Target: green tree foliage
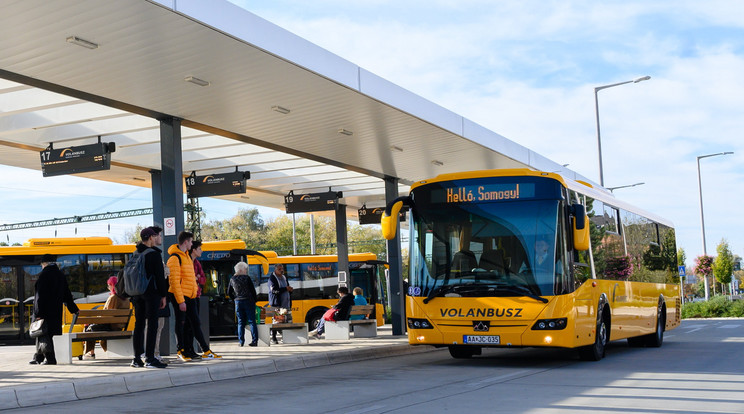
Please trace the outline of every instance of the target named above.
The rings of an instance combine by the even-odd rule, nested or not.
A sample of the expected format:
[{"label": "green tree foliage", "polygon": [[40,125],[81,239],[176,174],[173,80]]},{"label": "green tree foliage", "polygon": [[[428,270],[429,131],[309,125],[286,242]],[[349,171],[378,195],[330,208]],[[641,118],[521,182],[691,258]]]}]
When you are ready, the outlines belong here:
[{"label": "green tree foliage", "polygon": [[677,257],[677,266],[685,266],[686,259],[686,255],[684,250],[683,248],[679,248],[678,250]]},{"label": "green tree foliage", "polygon": [[214,220],[203,224],[201,234],[204,241],[218,240],[243,240],[250,246],[260,244],[264,241],[263,237],[263,233],[265,226],[264,222],[256,208],[249,209],[239,209],[237,214],[231,218],[219,221]]},{"label": "green tree foliage", "polygon": [[140,233],[144,226],[138,224],[135,228],[130,231],[129,230],[124,232],[124,239],[123,243],[127,244],[130,243],[137,243],[141,240]]},{"label": "green tree foliage", "polygon": [[724,285],[730,283],[734,265],[734,258],[732,253],[729,248],[728,242],[723,238],[717,247],[717,256],[714,261],[712,267],[713,274],[718,282]]}]

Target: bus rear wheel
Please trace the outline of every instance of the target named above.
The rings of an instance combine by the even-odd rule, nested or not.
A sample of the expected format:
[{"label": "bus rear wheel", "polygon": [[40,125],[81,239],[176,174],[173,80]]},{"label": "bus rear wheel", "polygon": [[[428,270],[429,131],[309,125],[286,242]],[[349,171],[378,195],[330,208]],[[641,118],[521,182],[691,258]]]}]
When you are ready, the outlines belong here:
[{"label": "bus rear wheel", "polygon": [[309,312],[306,317],[306,322],[308,325],[308,329],[311,331],[316,329],[325,311],[326,310],[313,310]]},{"label": "bus rear wheel", "polygon": [[470,346],[464,346],[452,345],[448,347],[450,353],[453,358],[462,359],[466,359],[470,358],[475,355],[481,355],[482,351],[482,347]]},{"label": "bus rear wheel", "polygon": [[660,301],[657,311],[657,319],[656,330],[655,332],[644,337],[645,341],[645,345],[648,347],[661,347],[663,343],[663,338],[665,326],[665,308],[663,302]]}]

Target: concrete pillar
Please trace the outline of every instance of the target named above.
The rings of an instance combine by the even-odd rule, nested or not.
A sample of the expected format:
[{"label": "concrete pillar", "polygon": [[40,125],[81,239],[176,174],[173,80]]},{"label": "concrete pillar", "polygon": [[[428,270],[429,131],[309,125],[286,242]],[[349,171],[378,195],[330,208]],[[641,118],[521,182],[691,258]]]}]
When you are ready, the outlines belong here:
[{"label": "concrete pillar", "polygon": [[[389,302],[391,307],[392,319],[392,327],[394,335],[402,335],[406,333],[405,308],[405,293],[403,289],[400,226],[398,223],[398,228],[396,232],[396,237],[387,241],[387,246],[389,269],[389,285],[390,295]],[[385,188],[386,204],[392,201],[398,197],[398,179],[391,177],[385,177]]]}]

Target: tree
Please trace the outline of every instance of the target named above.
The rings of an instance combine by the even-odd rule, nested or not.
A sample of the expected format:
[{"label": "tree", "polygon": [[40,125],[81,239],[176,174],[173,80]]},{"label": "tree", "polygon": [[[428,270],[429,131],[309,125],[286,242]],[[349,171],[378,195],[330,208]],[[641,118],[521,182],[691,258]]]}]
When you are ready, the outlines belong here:
[{"label": "tree", "polygon": [[677,266],[685,266],[686,259],[686,255],[684,250],[683,248],[679,248],[678,250],[677,257]]},{"label": "tree", "polygon": [[734,265],[734,258],[732,253],[729,248],[728,242],[723,238],[717,247],[717,253],[718,255],[714,261],[712,266],[712,270],[716,280],[722,284],[722,291],[723,293],[726,284],[730,283]]},{"label": "tree", "polygon": [[265,228],[265,224],[257,208],[250,209],[239,209],[237,214],[231,218],[219,221],[213,220],[202,225],[201,235],[203,240],[232,240],[237,239],[245,241],[248,246],[254,246],[262,244],[264,241],[263,232]]},{"label": "tree", "polygon": [[144,226],[138,224],[135,228],[130,231],[128,230],[124,232],[124,242],[122,243],[137,243],[141,240],[140,233]]},{"label": "tree", "polygon": [[712,266],[714,258],[712,256],[703,255],[696,257],[695,262],[694,273],[701,276],[706,279],[712,274]]}]

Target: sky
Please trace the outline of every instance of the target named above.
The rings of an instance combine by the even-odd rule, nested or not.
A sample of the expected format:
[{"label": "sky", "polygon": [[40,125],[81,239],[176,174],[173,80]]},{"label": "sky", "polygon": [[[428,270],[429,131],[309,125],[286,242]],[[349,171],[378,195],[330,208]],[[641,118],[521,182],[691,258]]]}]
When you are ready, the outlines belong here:
[{"label": "sky", "polygon": [[[643,185],[615,190],[616,197],[673,221],[677,230],[677,245],[686,251],[688,267],[702,251],[700,207],[696,156],[729,151],[735,154],[700,160],[708,254],[715,255],[716,244],[726,238],[733,253],[744,257],[744,191],[744,140],[740,137],[744,120],[744,2],[720,1],[625,1],[366,0],[262,1],[230,0],[241,7],[423,97],[599,182],[594,88],[648,75],[652,79],[602,90],[598,93],[605,186]],[[0,223],[7,223],[150,206],[150,190],[71,177],[41,178],[41,172],[0,167],[0,172],[22,178],[0,187],[4,196],[0,208]],[[148,217],[110,221],[78,226],[78,235],[111,235],[115,240],[136,223],[147,223]],[[210,220],[231,217],[243,204],[204,199],[200,201]],[[74,235],[74,226],[40,229],[45,237]],[[23,241],[37,231],[0,233],[0,239]],[[262,209],[268,217],[282,214],[278,210]],[[60,201],[50,206],[49,198]]]}]

